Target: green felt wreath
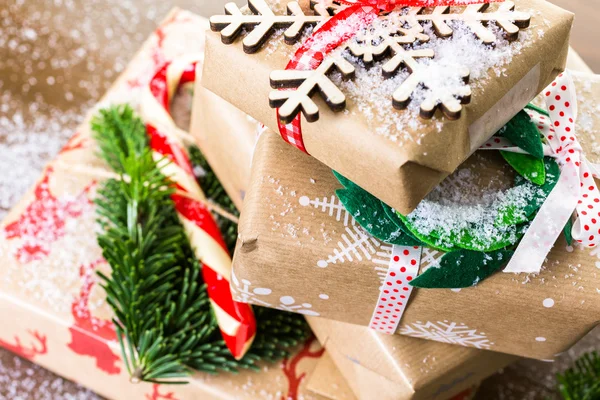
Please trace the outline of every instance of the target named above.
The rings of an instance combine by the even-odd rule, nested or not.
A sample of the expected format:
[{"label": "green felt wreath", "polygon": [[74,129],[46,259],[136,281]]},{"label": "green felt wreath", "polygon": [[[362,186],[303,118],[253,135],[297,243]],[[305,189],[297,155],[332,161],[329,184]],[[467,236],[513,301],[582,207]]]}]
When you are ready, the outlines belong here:
[{"label": "green felt wreath", "polygon": [[[531,221],[557,183],[560,173],[559,165],[551,157],[544,157],[542,137],[537,127],[526,112],[522,111],[497,133],[529,154],[500,152],[506,161],[517,173],[514,184],[514,189],[527,184],[525,195],[511,202],[510,197],[506,204],[496,209],[497,215],[493,223],[483,226],[483,232],[496,228],[498,233],[493,240],[478,237],[475,226],[462,227],[457,231],[444,232],[441,228],[428,229],[427,233],[420,232],[410,214],[405,217],[337,172],[333,172],[344,187],[336,192],[343,205],[363,228],[373,236],[387,243],[406,246],[424,246],[447,252],[439,261],[439,266],[431,268],[410,283],[414,286],[424,288],[457,288],[473,286],[495,272],[510,259],[515,246],[525,233]],[[566,224],[565,233],[568,243],[572,224]],[[537,112],[543,113],[543,111],[531,106]]]}]

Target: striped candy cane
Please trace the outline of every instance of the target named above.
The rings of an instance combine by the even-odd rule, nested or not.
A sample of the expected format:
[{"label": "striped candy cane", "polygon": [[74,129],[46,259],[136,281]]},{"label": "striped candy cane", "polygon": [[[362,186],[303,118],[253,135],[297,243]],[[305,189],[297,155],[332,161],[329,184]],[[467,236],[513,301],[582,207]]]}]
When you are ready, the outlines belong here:
[{"label": "striped candy cane", "polygon": [[203,278],[207,285],[208,295],[224,340],[235,359],[241,359],[252,344],[256,331],[256,323],[252,309],[248,304],[240,303],[233,300],[229,284],[231,273],[231,259],[220,231],[207,206],[206,198],[196,181],[184,143],[188,134],[177,127],[170,114],[170,103],[177,89],[181,85],[195,81],[197,65],[201,56],[177,60],[166,64],[156,72],[142,98],[141,111],[156,160],[167,158],[171,162],[163,167],[163,172],[173,180],[178,190],[172,197],[177,211],[197,258],[203,265]]}]

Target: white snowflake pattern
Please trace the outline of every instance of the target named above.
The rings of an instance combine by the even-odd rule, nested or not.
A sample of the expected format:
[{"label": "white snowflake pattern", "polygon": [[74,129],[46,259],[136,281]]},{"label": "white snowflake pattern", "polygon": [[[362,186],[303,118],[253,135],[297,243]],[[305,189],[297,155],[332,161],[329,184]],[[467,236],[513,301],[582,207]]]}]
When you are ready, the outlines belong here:
[{"label": "white snowflake pattern", "polygon": [[311,309],[313,305],[306,303],[296,304],[296,300],[290,296],[284,296],[279,299],[280,301],[280,305],[276,307],[277,309],[301,314],[311,316],[320,316],[319,313]]},{"label": "white snowflake pattern", "polygon": [[[335,194],[329,197],[325,196],[313,199],[303,196],[299,198],[299,204],[304,207],[312,207],[332,217],[337,221],[344,223],[345,231],[341,236],[338,246],[328,258],[317,262],[318,268],[325,268],[332,264],[356,261],[369,260],[374,263],[374,268],[382,283],[385,281],[391,260],[393,246],[378,240],[365,231],[345,208]],[[424,247],[421,262],[421,268],[426,268],[436,263],[443,253]]]},{"label": "white snowflake pattern", "polygon": [[442,322],[438,321],[437,323],[429,322],[424,323],[419,321],[415,323],[405,325],[401,327],[400,334],[422,339],[430,340],[480,349],[489,349],[495,344],[490,341],[485,333],[470,328],[464,324],[460,324],[446,320]]},{"label": "white snowflake pattern", "polygon": [[383,283],[385,279],[391,258],[392,254],[392,246],[384,243],[373,237],[357,224],[355,220],[335,195],[329,197],[325,196],[321,198],[310,199],[309,197],[303,196],[298,199],[301,206],[306,207],[311,206],[336,219],[336,221],[343,222],[346,232],[341,234],[341,239],[338,243],[338,248],[324,260],[319,260],[316,265],[320,268],[325,268],[332,264],[356,261],[369,260],[375,264],[374,268]]},{"label": "white snowflake pattern", "polygon": [[232,283],[231,288],[234,300],[239,302],[253,304],[268,307],[272,307],[271,304],[258,297],[260,296],[266,296],[271,294],[272,290],[268,288],[257,288],[251,289],[252,283],[246,279],[238,279],[232,270]]},{"label": "white snowflake pattern", "polygon": [[[286,311],[312,316],[319,316],[320,314],[312,309],[312,304],[306,303],[296,304],[296,300],[290,296],[282,296],[278,299],[280,304],[276,306],[260,298],[260,296],[268,296],[273,294],[272,289],[259,287],[252,289],[252,283],[246,279],[238,279],[232,270],[232,283],[231,288],[234,300],[244,303],[273,308]],[[321,294],[320,297],[323,301],[329,299],[330,296]]]}]

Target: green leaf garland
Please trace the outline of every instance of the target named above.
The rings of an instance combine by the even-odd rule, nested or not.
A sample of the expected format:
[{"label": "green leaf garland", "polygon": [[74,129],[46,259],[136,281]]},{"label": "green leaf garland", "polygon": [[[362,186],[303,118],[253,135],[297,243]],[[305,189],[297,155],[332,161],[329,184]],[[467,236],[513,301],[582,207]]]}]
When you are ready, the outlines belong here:
[{"label": "green leaf garland", "polygon": [[[506,192],[506,197],[498,197],[502,204],[490,206],[490,212],[494,212],[492,219],[483,225],[478,222],[458,225],[456,231],[452,231],[451,225],[444,230],[443,225],[430,227],[426,224],[420,227],[428,233],[420,232],[411,216],[402,215],[346,178],[334,172],[344,187],[336,192],[342,203],[362,227],[378,239],[391,244],[411,246],[426,246],[445,252],[437,267],[431,268],[411,283],[414,287],[431,288],[458,288],[472,286],[495,272],[510,259],[513,253],[512,248],[523,236],[532,220],[556,184],[560,175],[560,169],[555,160],[544,156],[542,134],[524,109],[516,115],[498,134],[529,154],[524,154],[501,151],[503,158],[517,173],[513,189]],[[565,236],[568,242],[572,240],[570,233],[572,226],[571,221],[565,228]],[[545,114],[544,110],[528,106],[539,113]],[[519,188],[527,184],[528,188]]]},{"label": "green leaf garland", "polygon": [[498,271],[504,265],[509,261],[514,252],[507,250],[500,250],[488,253],[460,250],[447,253],[439,260],[439,265],[430,267],[428,270],[409,283],[414,287],[434,289],[439,288],[454,289],[471,287],[476,285],[481,281]]}]

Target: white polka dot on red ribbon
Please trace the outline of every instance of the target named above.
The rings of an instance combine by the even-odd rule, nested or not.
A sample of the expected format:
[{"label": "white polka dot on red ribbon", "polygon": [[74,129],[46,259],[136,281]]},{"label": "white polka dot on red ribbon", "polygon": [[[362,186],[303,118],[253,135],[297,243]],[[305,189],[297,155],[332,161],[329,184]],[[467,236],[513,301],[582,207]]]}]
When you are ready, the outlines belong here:
[{"label": "white polka dot on red ribbon", "polygon": [[387,334],[394,334],[405,310],[413,288],[409,283],[418,275],[420,266],[422,247],[393,246],[391,259],[386,278],[380,290],[380,295],[369,325],[370,328]]}]

